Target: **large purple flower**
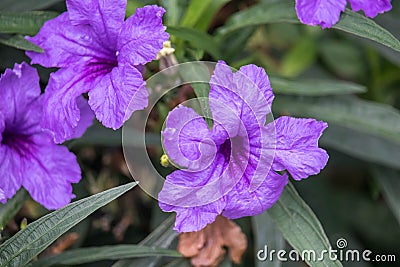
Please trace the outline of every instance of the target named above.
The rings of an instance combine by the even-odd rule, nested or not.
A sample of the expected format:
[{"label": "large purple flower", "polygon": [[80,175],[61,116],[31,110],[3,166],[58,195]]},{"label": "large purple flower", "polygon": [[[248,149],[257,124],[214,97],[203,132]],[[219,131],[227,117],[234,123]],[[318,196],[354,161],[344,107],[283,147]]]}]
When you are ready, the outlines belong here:
[{"label": "large purple flower", "polygon": [[[11,198],[21,186],[28,190],[33,199],[49,209],[56,209],[68,204],[73,197],[71,183],[77,183],[81,177],[80,169],[75,157],[66,147],[55,145],[51,135],[40,127],[40,121],[43,115],[43,98],[39,84],[39,78],[36,70],[25,63],[16,64],[13,70],[7,69],[0,79],[0,128],[0,202],[5,203],[7,199]],[[79,130],[82,134],[86,126]]]},{"label": "large purple flower", "polygon": [[234,73],[224,62],[218,62],[210,82],[209,102],[214,123],[213,128],[209,129],[204,119],[193,110],[184,106],[176,107],[168,116],[165,129],[162,133],[164,147],[171,160],[183,169],[172,172],[167,178],[159,195],[159,205],[164,211],[177,213],[175,229],[180,232],[198,231],[213,221],[220,214],[231,219],[259,214],[272,206],[278,199],[288,180],[287,170],[296,181],[318,173],[327,164],[328,156],[324,150],[318,147],[318,140],[327,124],[313,119],[299,119],[283,116],[272,122],[266,123],[274,96],[267,75],[263,69],[253,65],[244,66]]},{"label": "large purple flower", "polygon": [[[45,53],[27,52],[33,63],[37,63],[47,67],[60,67],[58,71],[51,75],[45,94],[44,116],[42,122],[42,126],[52,131],[56,142],[60,143],[72,136],[79,122],[81,113],[76,101],[79,96],[85,93],[89,94],[89,105],[104,126],[115,129],[119,128],[132,112],[146,107],[148,94],[145,88],[141,70],[143,65],[156,58],[156,54],[163,46],[163,42],[170,38],[161,22],[165,10],[157,6],[148,6],[137,9],[135,14],[125,21],[126,0],[110,0],[106,1],[94,0],[79,1],[75,0],[66,0],[68,11],[45,23],[38,34],[34,37],[26,38],[43,49]],[[133,100],[133,105],[128,105]]]},{"label": "large purple flower", "polygon": [[[296,9],[298,17],[302,23],[314,26],[319,25],[323,28],[328,28],[337,23],[339,20],[341,12],[345,10],[347,2],[346,0],[296,0]],[[373,18],[379,13],[383,13],[390,10],[392,8],[391,4],[391,0],[349,0],[352,8],[355,12],[363,10],[366,16]]]}]

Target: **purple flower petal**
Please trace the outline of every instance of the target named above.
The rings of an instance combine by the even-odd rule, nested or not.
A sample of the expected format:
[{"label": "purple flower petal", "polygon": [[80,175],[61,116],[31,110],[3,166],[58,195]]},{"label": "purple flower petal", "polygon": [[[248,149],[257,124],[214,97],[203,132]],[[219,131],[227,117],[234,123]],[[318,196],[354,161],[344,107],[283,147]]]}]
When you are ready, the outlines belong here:
[{"label": "purple flower petal", "polygon": [[[222,154],[218,154],[212,164],[202,171],[192,172],[184,170],[177,170],[167,176],[166,181],[159,195],[159,205],[161,209],[167,212],[175,211],[177,215],[176,221],[174,229],[180,232],[186,232],[197,231],[203,228],[208,224],[214,221],[216,217],[222,212],[225,204],[223,194],[214,198],[215,194],[214,190],[216,187],[209,188],[209,193],[206,189],[201,192],[201,187],[220,179],[227,165],[227,158]],[[205,203],[207,204],[192,205],[195,203]],[[191,197],[190,201],[187,196]]]},{"label": "purple flower petal", "polygon": [[164,212],[176,212],[176,217],[174,229],[175,230],[181,233],[184,232],[193,232],[198,231],[204,228],[208,224],[214,222],[217,216],[221,214],[225,206],[225,202],[223,198],[207,205],[189,208],[182,208],[165,204],[161,202],[159,204],[161,208]]},{"label": "purple flower petal", "polygon": [[102,42],[104,44],[108,46],[115,52],[119,32],[124,22],[126,6],[126,0],[109,0],[105,1],[95,0],[87,0],[83,1],[75,0],[68,0],[66,1],[69,17],[73,26],[74,25],[84,25],[88,24],[92,27],[94,32],[98,35]]},{"label": "purple flower petal", "polygon": [[82,129],[76,130],[80,117],[80,110],[77,104],[77,100],[80,95],[90,89],[79,74],[82,73],[82,66],[78,66],[75,68],[63,68],[54,73],[51,74],[49,82],[44,95],[44,100],[43,115],[41,123],[42,127],[51,131],[54,137],[54,141],[57,143],[61,143],[79,134],[74,131],[82,131]]},{"label": "purple flower petal", "polygon": [[314,26],[319,25],[323,28],[328,28],[337,23],[340,17],[340,13],[344,11],[346,6],[346,0],[296,0],[296,9],[298,17],[302,23]]},{"label": "purple flower petal", "polygon": [[[27,37],[25,38],[43,49],[43,53],[28,51],[25,53],[32,59],[31,64],[39,64],[46,67],[68,67],[92,58],[101,58],[111,61],[115,60],[115,52],[111,51],[108,46],[104,46],[99,38],[101,37],[93,31],[89,25],[72,25],[67,11],[59,16],[45,23],[37,35],[33,37]],[[111,43],[116,41],[114,40],[110,40]]]},{"label": "purple flower petal", "polygon": [[270,86],[268,77],[264,70],[254,65],[250,65],[243,67],[236,73],[232,73],[231,68],[221,61],[217,65],[211,78],[210,85],[209,103],[216,125],[220,124],[224,126],[225,130],[232,136],[236,136],[239,132],[243,133],[242,125],[246,127],[248,133],[266,122],[266,115],[270,113],[270,108],[273,98],[272,90]]},{"label": "purple flower petal", "polygon": [[78,138],[82,137],[85,132],[89,126],[90,127],[93,123],[94,117],[95,117],[93,112],[90,107],[87,100],[81,96],[76,99],[77,105],[80,111],[80,119],[75,129],[74,128],[74,133],[71,137],[71,139],[74,138]]},{"label": "purple flower petal", "polygon": [[175,163],[182,167],[194,170],[202,166],[207,166],[214,158],[216,151],[215,145],[211,139],[211,133],[203,117],[197,114],[193,109],[183,106],[179,106],[169,113],[166,122],[166,129],[162,132],[163,140],[163,144],[165,149],[168,153],[169,158]]},{"label": "purple flower petal", "polygon": [[0,112],[3,113],[5,124],[24,124],[35,118],[26,117],[25,110],[39,97],[41,90],[39,84],[39,78],[36,70],[25,63],[20,64],[15,64],[14,69],[7,69],[0,79],[1,97],[6,104],[0,105]]},{"label": "purple flower petal", "polygon": [[0,202],[4,204],[5,203],[7,199],[5,195],[5,193],[0,187]]},{"label": "purple flower petal", "polygon": [[363,10],[366,16],[372,18],[373,18],[378,15],[376,14],[383,13],[392,9],[391,0],[349,0],[350,3],[353,10],[353,11],[357,12],[358,11]]},{"label": "purple flower petal", "polygon": [[0,187],[4,195],[1,201],[11,198],[22,185],[30,192],[33,198],[49,209],[58,208],[68,203],[73,196],[71,184],[80,181],[80,170],[74,155],[64,147],[58,147],[54,143],[50,135],[39,126],[42,116],[44,98],[40,94],[39,77],[35,69],[24,63],[20,65],[16,64],[14,70],[6,70],[5,74],[0,78],[0,98],[5,102],[0,107],[0,128],[2,135],[0,146]]},{"label": "purple flower petal", "polygon": [[23,171],[25,166],[21,160],[21,156],[8,147],[4,145],[0,145],[0,173],[1,177],[0,182],[0,187],[3,191],[5,196],[1,202],[5,203],[6,199],[10,199],[17,191],[21,186],[23,178]]},{"label": "purple flower petal", "polygon": [[270,208],[279,198],[284,188],[288,181],[288,177],[287,174],[280,175],[275,173],[274,171],[270,171],[266,178],[258,188],[256,191],[251,192],[250,187],[250,180],[246,178],[241,179],[234,189],[226,197],[226,206],[222,214],[224,216],[230,219],[234,219],[246,216],[253,216],[261,213]]},{"label": "purple flower petal", "polygon": [[48,209],[58,209],[70,203],[71,199],[75,197],[72,193],[72,188],[71,183],[75,183],[79,182],[81,175],[80,169],[75,157],[66,147],[54,145],[44,142],[44,144],[35,144],[35,150],[32,155],[24,158],[24,173],[29,174],[24,176],[22,184],[28,191],[34,200],[40,203]]},{"label": "purple flower petal", "polygon": [[[317,121],[313,119],[298,119],[284,116],[275,120],[276,134],[276,149],[273,169],[277,171],[288,170],[292,177],[297,180],[307,178],[308,176],[318,174],[322,168],[324,168],[328,160],[328,155],[325,150],[318,147],[318,140],[324,130],[328,126],[325,122]],[[273,123],[268,125],[272,127]]]},{"label": "purple flower petal", "polygon": [[162,17],[165,12],[164,8],[153,5],[154,6],[146,6],[142,8],[137,8],[136,13],[126,20],[121,30],[118,40],[118,62],[128,62],[132,65],[138,65],[147,63],[155,59],[157,54],[163,47],[163,42],[169,39],[169,34],[165,32],[165,28],[162,23]]},{"label": "purple flower petal", "polygon": [[113,68],[111,72],[103,76],[97,78],[94,83],[94,87],[89,91],[89,104],[99,121],[101,121],[104,126],[115,129],[120,128],[124,122],[128,119],[132,112],[146,107],[148,103],[148,93],[145,87],[145,83],[140,72],[135,67],[128,64],[121,64],[117,67]]}]

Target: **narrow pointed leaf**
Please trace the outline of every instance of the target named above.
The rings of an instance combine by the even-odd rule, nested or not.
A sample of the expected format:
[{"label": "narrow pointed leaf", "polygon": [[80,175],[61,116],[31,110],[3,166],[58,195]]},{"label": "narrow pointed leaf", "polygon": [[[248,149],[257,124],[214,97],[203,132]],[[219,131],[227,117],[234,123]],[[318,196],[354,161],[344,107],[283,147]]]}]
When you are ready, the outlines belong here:
[{"label": "narrow pointed leaf", "polygon": [[9,38],[0,38],[0,43],[1,43],[8,46],[23,50],[38,52],[43,52],[43,50],[39,47],[35,45],[27,40],[21,35],[16,35]]},{"label": "narrow pointed leaf", "polygon": [[179,257],[183,256],[174,250],[136,245],[115,245],[113,246],[91,247],[71,250],[52,257],[44,258],[32,264],[31,267],[48,267],[61,264],[64,265],[74,265],[99,261],[104,260],[115,260],[127,258],[140,257],[158,256]]},{"label": "narrow pointed leaf", "polygon": [[387,202],[398,222],[400,223],[400,172],[395,170],[377,166],[372,168],[372,172],[376,180],[381,187],[384,196]]},{"label": "narrow pointed leaf", "polygon": [[11,0],[2,0],[0,3],[0,11],[21,11],[40,10],[49,7],[57,3],[62,2],[62,0],[17,0],[19,1]]},{"label": "narrow pointed leaf", "polygon": [[15,33],[25,35],[35,35],[40,29],[45,22],[55,17],[59,14],[55,12],[46,11],[48,12],[40,11],[33,11],[31,12],[23,12],[19,13],[5,12],[0,12],[0,33]]},{"label": "narrow pointed leaf", "polygon": [[101,207],[107,204],[121,195],[134,187],[137,183],[129,183],[97,194],[78,201],[74,202],[35,221],[9,239],[0,246],[0,266],[24,266],[53,242],[64,233]]},{"label": "narrow pointed leaf", "polygon": [[[315,251],[316,255],[320,256],[324,250],[328,251],[331,246],[329,241],[320,222],[311,209],[303,200],[299,195],[291,183],[289,183],[286,187],[280,198],[274,206],[268,210],[268,214],[275,220],[276,224],[289,244],[300,253],[304,250],[311,250]],[[321,260],[313,260],[305,256],[305,260],[310,266],[317,267],[322,266],[324,267],[343,266],[338,260],[333,260],[328,257],[325,257]]]},{"label": "narrow pointed leaf", "polygon": [[[294,1],[290,0],[283,0],[269,3],[261,3],[243,11],[237,13],[230,18],[226,25],[219,29],[219,34],[223,36],[239,29],[250,26],[254,26],[272,23],[286,22],[289,23],[300,23],[296,15]],[[400,41],[394,37],[391,33],[370,19],[364,16],[346,9],[346,10],[342,15],[340,21],[335,25],[332,28],[336,29],[378,42],[395,50],[400,52]]]}]

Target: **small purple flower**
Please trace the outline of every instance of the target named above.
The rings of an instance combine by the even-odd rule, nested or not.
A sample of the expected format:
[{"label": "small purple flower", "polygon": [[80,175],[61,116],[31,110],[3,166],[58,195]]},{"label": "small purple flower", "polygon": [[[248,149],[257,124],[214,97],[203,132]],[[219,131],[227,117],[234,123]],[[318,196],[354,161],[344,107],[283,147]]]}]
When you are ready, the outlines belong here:
[{"label": "small purple flower", "polygon": [[[296,0],[296,9],[298,17],[302,23],[314,26],[319,25],[323,28],[330,28],[339,21],[340,16],[341,12],[345,10],[347,2],[346,0]],[[371,18],[375,17],[379,13],[383,13],[390,10],[392,8],[391,4],[391,0],[349,0],[352,8],[355,12],[363,10],[366,15]]]},{"label": "small purple flower", "polygon": [[[43,113],[43,98],[39,84],[39,77],[36,70],[25,63],[16,64],[13,70],[7,69],[0,79],[0,120],[0,202],[5,203],[7,199],[11,198],[21,186],[28,190],[33,199],[49,209],[57,209],[69,203],[73,197],[71,183],[78,183],[81,177],[80,168],[74,155],[66,147],[55,145],[51,135],[40,127],[40,123]],[[78,130],[83,133],[82,129]]]},{"label": "small purple flower", "polygon": [[171,111],[167,119],[165,129],[162,133],[164,147],[171,161],[183,168],[168,175],[159,196],[159,204],[163,211],[177,213],[175,229],[180,232],[188,232],[199,231],[221,214],[230,219],[259,214],[272,206],[278,199],[288,180],[288,174],[280,171],[287,170],[296,181],[318,173],[327,164],[328,156],[324,150],[318,147],[318,140],[327,124],[313,119],[298,119],[284,116],[266,124],[266,120],[274,97],[268,77],[263,68],[252,65],[244,66],[234,73],[223,61],[216,65],[210,84],[209,101],[214,123],[211,131],[202,117],[188,107],[180,106]]},{"label": "small purple flower", "polygon": [[[68,139],[73,135],[81,116],[81,111],[77,105],[76,100],[81,94],[88,93],[89,97],[88,103],[98,119],[104,126],[115,129],[120,128],[133,111],[142,109],[146,107],[148,94],[141,72],[143,65],[156,58],[156,54],[163,46],[163,42],[170,38],[161,22],[165,10],[157,6],[148,6],[137,9],[135,14],[125,21],[126,0],[110,0],[106,1],[94,0],[79,1],[75,0],[66,0],[68,11],[45,23],[38,34],[34,37],[27,37],[28,40],[42,48],[45,53],[27,52],[33,63],[37,63],[47,67],[60,67],[58,71],[51,75],[45,94],[44,116],[41,125],[53,132],[55,141],[59,143]],[[132,99],[134,104],[129,105]]]}]

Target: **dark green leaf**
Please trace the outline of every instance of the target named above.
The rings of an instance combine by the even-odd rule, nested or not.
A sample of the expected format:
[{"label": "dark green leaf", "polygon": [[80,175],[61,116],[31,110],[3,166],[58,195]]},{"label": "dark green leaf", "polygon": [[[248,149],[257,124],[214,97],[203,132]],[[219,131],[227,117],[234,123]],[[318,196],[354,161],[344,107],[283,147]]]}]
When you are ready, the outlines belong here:
[{"label": "dark green leaf", "polygon": [[158,256],[179,257],[183,256],[174,250],[162,249],[164,248],[149,247],[137,245],[116,245],[112,246],[94,247],[76,249],[65,252],[58,255],[46,258],[41,259],[30,266],[35,267],[47,267],[59,264],[66,265],[74,265],[93,262],[104,260],[114,260],[127,258],[140,257]]},{"label": "dark green leaf", "polygon": [[4,204],[0,204],[0,232],[7,224],[19,211],[22,207],[25,201],[27,196],[27,192],[23,189],[20,189],[15,195]]},{"label": "dark green leaf", "polygon": [[0,246],[0,266],[24,266],[53,242],[64,233],[84,219],[89,215],[101,207],[107,204],[121,195],[134,187],[137,183],[130,183],[100,193],[72,203],[65,207],[51,213],[43,217],[28,225],[25,229],[20,231]]},{"label": "dark green leaf", "polygon": [[289,80],[276,77],[270,75],[271,84],[274,92],[283,94],[294,95],[315,96],[336,95],[358,93],[363,93],[367,91],[364,86],[349,82],[334,80],[313,79],[301,80]]},{"label": "dark green leaf", "polygon": [[373,174],[376,180],[381,187],[385,198],[388,204],[396,218],[400,224],[400,172],[395,170],[376,166],[372,168]]},{"label": "dark green leaf", "polygon": [[27,40],[21,35],[16,35],[9,38],[3,39],[4,38],[0,38],[0,43],[1,43],[8,46],[23,50],[38,52],[43,52],[43,50],[39,47],[35,45]]},{"label": "dark green leaf", "polygon": [[[178,233],[172,229],[176,216],[172,215],[158,226],[158,227],[143,240],[138,245],[145,246],[149,246],[161,248],[168,248],[176,237],[177,237]],[[155,266],[160,259],[160,257],[151,257],[153,258],[135,259],[129,259],[117,261],[112,267],[119,267],[140,266],[145,266],[150,267]],[[161,256],[166,256],[164,255],[158,255]]]},{"label": "dark green leaf", "polygon": [[[290,182],[284,190],[280,198],[268,211],[285,238],[291,246],[301,253],[304,250],[312,250],[316,253],[317,257],[321,255],[325,249],[327,252],[331,246],[322,226],[318,219],[310,208],[298,194],[292,184]],[[328,257],[323,257],[323,260],[309,261],[308,257],[305,257],[306,262],[311,266],[316,267],[321,266],[325,267],[342,266],[342,264],[337,260],[334,261]]]},{"label": "dark green leaf", "polygon": [[45,22],[55,17],[59,14],[55,12],[33,11],[31,12],[14,13],[6,12],[0,12],[0,33],[15,33],[25,35],[35,35],[40,29]]},{"label": "dark green leaf", "polygon": [[216,59],[219,59],[221,54],[219,48],[219,44],[215,41],[213,37],[206,33],[192,28],[182,27],[168,26],[167,30],[170,34],[175,36],[183,40],[188,41],[196,48],[201,49],[207,52],[211,55]]},{"label": "dark green leaf", "polygon": [[398,160],[400,157],[400,145],[366,132],[348,128],[330,123],[328,128],[325,131],[320,140],[321,145],[332,148],[357,158],[374,163],[380,164],[394,168],[400,169],[400,161]]},{"label": "dark green leaf", "polygon": [[255,254],[256,256],[255,261],[257,267],[279,267],[283,264],[276,258],[274,258],[273,261],[268,260],[264,261],[257,259],[257,254],[259,250],[264,250],[266,245],[268,247],[268,251],[274,250],[276,251],[281,250],[285,248],[285,242],[283,237],[281,233],[273,220],[270,215],[266,212],[262,213],[262,214],[252,217],[252,223],[254,235],[255,243]]},{"label": "dark green leaf", "polygon": [[282,114],[287,114],[305,117],[312,117],[352,129],[381,137],[391,141],[400,145],[400,115],[399,111],[388,105],[378,103],[364,100],[351,96],[322,97],[318,98],[306,97],[300,97],[280,96],[275,99],[274,108]]},{"label": "dark green leaf", "polygon": [[62,0],[17,0],[19,1],[11,0],[2,0],[0,3],[0,11],[23,11],[38,10],[46,8],[51,6],[59,2],[62,2]]},{"label": "dark green leaf", "polygon": [[[230,18],[226,25],[219,29],[219,35],[225,35],[231,32],[245,27],[273,23],[285,22],[290,23],[300,23],[295,12],[294,1],[290,0],[284,0],[280,1],[267,3],[261,3],[243,11],[237,13]],[[400,41],[393,36],[390,32],[380,26],[372,20],[364,16],[349,10],[346,10],[342,15],[340,21],[332,27],[358,36],[372,40],[387,46],[397,51],[400,51]]]}]

